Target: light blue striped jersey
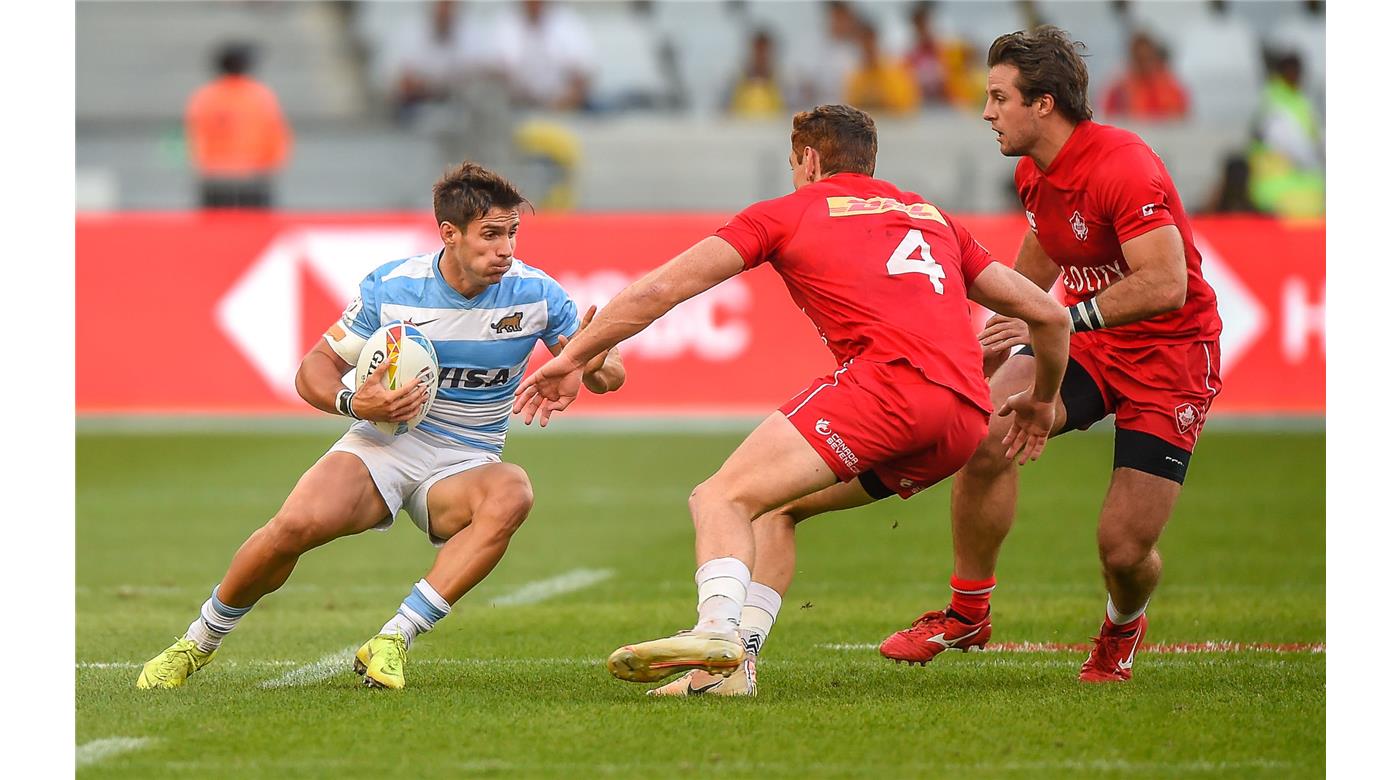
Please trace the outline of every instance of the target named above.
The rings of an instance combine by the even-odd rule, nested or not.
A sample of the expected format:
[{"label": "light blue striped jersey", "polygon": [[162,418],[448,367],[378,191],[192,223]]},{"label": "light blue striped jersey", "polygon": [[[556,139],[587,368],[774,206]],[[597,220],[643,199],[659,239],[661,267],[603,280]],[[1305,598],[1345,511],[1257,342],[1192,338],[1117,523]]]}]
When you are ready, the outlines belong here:
[{"label": "light blue striped jersey", "polygon": [[580,325],[576,305],[554,279],[516,258],[503,278],[473,298],[466,298],[447,284],[440,274],[441,250],[383,264],[361,282],[358,299],[349,305],[341,323],[358,337],[367,338],[383,325],[395,320],[411,321],[432,342],[440,364],[438,394],[426,418],[414,429],[452,444],[462,444],[497,454],[502,450],[515,391],[537,340],[555,344],[560,336],[572,336]]}]

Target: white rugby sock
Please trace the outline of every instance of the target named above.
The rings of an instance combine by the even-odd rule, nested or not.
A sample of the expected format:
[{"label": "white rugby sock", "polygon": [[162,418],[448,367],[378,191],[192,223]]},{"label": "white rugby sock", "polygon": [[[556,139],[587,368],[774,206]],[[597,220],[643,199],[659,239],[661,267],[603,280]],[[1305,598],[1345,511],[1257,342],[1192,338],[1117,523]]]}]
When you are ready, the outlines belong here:
[{"label": "white rugby sock", "polygon": [[694,630],[709,632],[733,632],[737,630],[751,577],[749,569],[741,560],[731,557],[709,560],[698,568],[695,577],[698,593],[698,620]]},{"label": "white rugby sock", "polygon": [[1147,607],[1147,602],[1139,609],[1131,613],[1121,613],[1114,604],[1110,594],[1107,602],[1107,606],[1106,610],[1109,621],[1115,625],[1125,625],[1136,620],[1144,614]]},{"label": "white rugby sock", "polygon": [[241,619],[250,611],[252,607],[231,607],[221,602],[218,597],[218,589],[216,585],[209,598],[201,607],[200,615],[187,629],[184,638],[194,641],[201,651],[207,653],[217,649],[225,636],[233,630]]},{"label": "white rugby sock", "polygon": [[781,607],[782,597],[776,590],[758,581],[752,581],[748,588],[745,603],[741,613],[740,624],[741,637],[747,651],[757,656],[772,629]]}]

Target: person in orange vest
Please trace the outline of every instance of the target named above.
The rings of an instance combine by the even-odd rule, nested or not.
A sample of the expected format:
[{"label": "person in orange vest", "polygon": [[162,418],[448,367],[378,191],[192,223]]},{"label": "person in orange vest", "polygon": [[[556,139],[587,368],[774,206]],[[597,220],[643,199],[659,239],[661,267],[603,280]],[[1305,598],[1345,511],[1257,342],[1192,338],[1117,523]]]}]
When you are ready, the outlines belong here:
[{"label": "person in orange vest", "polygon": [[244,44],[229,44],[219,50],[214,61],[219,76],[193,93],[186,108],[186,132],[192,160],[200,179],[200,201],[203,208],[265,208],[271,205],[271,177],[286,161],[291,144],[291,131],[285,120],[275,94],[271,89],[247,75],[252,63],[252,49]]}]

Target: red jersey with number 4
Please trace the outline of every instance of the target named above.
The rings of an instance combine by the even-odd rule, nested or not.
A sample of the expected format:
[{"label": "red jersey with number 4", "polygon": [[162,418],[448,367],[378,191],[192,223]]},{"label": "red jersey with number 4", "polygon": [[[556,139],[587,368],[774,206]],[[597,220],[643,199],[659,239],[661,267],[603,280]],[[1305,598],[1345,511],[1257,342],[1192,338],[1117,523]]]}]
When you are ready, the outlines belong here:
[{"label": "red jersey with number 4", "polygon": [[839,364],[856,358],[881,363],[908,362],[929,381],[944,386],[985,410],[991,411],[989,390],[981,373],[982,355],[969,316],[967,287],[994,259],[957,223],[918,194],[900,190],[891,183],[861,174],[839,173],[798,189],[795,193],[749,206],[715,233],[739,252],[747,270],[769,262],[783,279],[794,301],[811,320]]},{"label": "red jersey with number 4", "polygon": [[1043,172],[1029,156],[1019,160],[1014,179],[1030,226],[1047,255],[1063,269],[1062,281],[1067,302],[1074,303],[1090,298],[1131,273],[1122,253],[1121,244],[1160,227],[1175,224],[1183,239],[1188,276],[1186,301],[1180,309],[1144,320],[1098,331],[1103,339],[1139,344],[1218,340],[1221,330],[1214,291],[1202,276],[1200,258],[1186,212],[1163,162],[1141,138],[1130,131],[1082,120],[1049,166]]}]

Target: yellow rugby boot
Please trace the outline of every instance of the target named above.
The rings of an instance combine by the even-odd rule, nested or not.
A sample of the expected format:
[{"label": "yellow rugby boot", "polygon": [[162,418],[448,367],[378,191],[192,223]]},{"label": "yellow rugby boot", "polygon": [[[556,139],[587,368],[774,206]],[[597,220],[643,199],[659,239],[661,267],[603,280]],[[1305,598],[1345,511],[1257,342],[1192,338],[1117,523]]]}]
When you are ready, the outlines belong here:
[{"label": "yellow rugby boot", "polygon": [[402,689],[405,685],[404,668],[407,651],[407,643],[402,635],[393,632],[376,635],[360,647],[355,656],[354,671],[364,677],[363,683],[368,687],[379,688]]},{"label": "yellow rugby boot", "polygon": [[712,674],[702,670],[694,669],[667,684],[647,691],[648,696],[696,696],[700,695],[721,696],[755,696],[757,692],[756,675],[756,656],[751,653],[746,653],[740,669],[726,677]]},{"label": "yellow rugby boot", "polygon": [[166,688],[175,688],[183,685],[189,676],[210,662],[218,649],[207,653],[202,652],[193,640],[182,638],[144,665],[135,686],[141,689]]},{"label": "yellow rugby boot", "polygon": [[683,631],[674,636],[633,645],[626,645],[613,652],[606,663],[609,672],[619,679],[635,682],[655,682],[680,672],[697,669],[726,678],[742,664],[745,653],[736,633],[718,633]]}]

